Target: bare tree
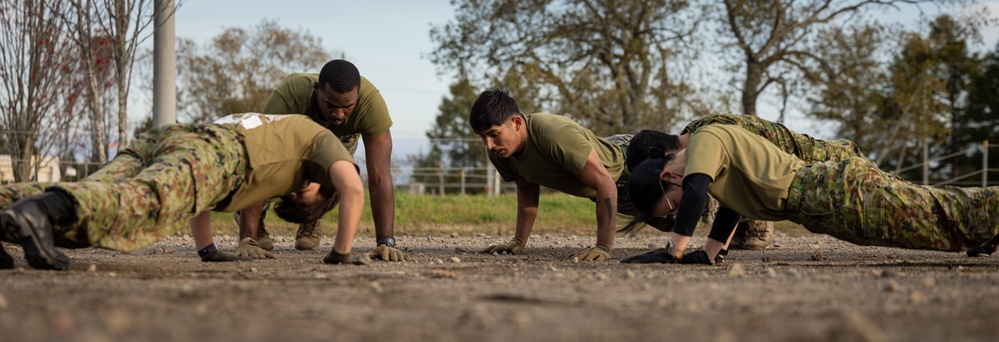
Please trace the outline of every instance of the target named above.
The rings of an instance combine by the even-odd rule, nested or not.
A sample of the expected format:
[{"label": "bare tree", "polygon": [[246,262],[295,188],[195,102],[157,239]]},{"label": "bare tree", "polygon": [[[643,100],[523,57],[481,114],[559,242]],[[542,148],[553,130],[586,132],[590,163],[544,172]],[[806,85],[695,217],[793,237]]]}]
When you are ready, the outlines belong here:
[{"label": "bare tree", "polygon": [[681,52],[692,51],[691,38],[699,26],[701,12],[687,1],[673,0],[587,0],[575,1],[553,0],[454,0],[457,9],[454,21],[432,28],[431,37],[438,46],[430,57],[440,70],[453,71],[481,86],[517,79],[538,89],[536,99],[523,99],[569,116],[603,134],[631,131],[641,127],[667,127],[677,119],[700,108],[696,92],[687,80]]},{"label": "bare tree", "polygon": [[4,127],[3,139],[12,157],[15,181],[27,181],[31,179],[31,158],[36,155],[52,153],[51,148],[58,138],[75,118],[72,104],[79,97],[70,81],[74,66],[75,46],[67,41],[68,30],[63,21],[59,20],[60,12],[66,9],[61,1],[23,0],[0,3],[0,82],[3,88],[0,94],[0,126]]},{"label": "bare tree", "polygon": [[906,4],[933,3],[939,4],[968,2],[961,0],[741,0],[723,0],[724,12],[722,33],[724,45],[737,49],[742,71],[741,103],[745,114],[756,115],[756,106],[759,96],[771,85],[778,85],[786,95],[797,79],[813,82],[822,78],[820,74],[831,70],[821,57],[814,53],[818,32],[829,25],[841,25],[862,14],[863,9],[896,6]]}]

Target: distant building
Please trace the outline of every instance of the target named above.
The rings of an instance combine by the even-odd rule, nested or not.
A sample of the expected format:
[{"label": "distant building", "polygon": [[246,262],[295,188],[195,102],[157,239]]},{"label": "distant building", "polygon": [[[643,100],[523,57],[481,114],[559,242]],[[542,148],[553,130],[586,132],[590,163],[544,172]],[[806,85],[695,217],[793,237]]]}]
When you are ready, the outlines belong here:
[{"label": "distant building", "polygon": [[[37,170],[37,180],[33,179],[29,181],[50,182],[56,182],[61,181],[62,177],[60,166],[60,161],[59,157],[53,156],[44,156]],[[0,155],[0,183],[11,183],[15,181],[13,169],[10,155]],[[67,174],[75,174],[75,170],[71,169],[67,170]],[[31,166],[34,170],[34,165]]]}]

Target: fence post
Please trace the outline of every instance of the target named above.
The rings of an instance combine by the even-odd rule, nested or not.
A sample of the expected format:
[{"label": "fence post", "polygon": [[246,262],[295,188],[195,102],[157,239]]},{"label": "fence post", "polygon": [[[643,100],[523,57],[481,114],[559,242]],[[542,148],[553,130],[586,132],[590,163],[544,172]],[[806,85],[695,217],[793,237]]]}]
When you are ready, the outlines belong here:
[{"label": "fence post", "polygon": [[443,163],[438,163],[439,168],[438,172],[439,188],[439,196],[444,196],[445,194],[445,186],[444,167]]},{"label": "fence post", "polygon": [[461,195],[465,195],[466,191],[466,169],[467,168],[463,167],[460,171],[460,193]]},{"label": "fence post", "polygon": [[486,178],[485,191],[487,196],[493,196],[494,194],[493,181],[495,173],[495,168],[491,162],[486,162]]},{"label": "fence post", "polygon": [[988,173],[989,169],[988,158],[988,152],[989,144],[988,140],[983,140],[983,158],[982,181],[982,187],[988,187]]}]

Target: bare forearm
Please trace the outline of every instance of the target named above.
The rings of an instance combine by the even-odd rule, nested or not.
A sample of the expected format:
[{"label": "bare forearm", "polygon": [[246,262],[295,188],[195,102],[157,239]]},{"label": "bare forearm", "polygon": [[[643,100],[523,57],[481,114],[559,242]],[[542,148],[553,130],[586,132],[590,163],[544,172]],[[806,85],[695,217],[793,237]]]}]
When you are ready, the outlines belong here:
[{"label": "bare forearm", "polygon": [[617,212],[617,199],[610,196],[603,196],[596,204],[597,230],[597,244],[605,247],[609,250],[613,248],[613,244],[616,212]]},{"label": "bare forearm", "polygon": [[359,223],[363,208],[363,192],[359,190],[346,194],[341,194],[341,201],[339,205],[338,226],[337,234],[335,238],[333,249],[342,254],[346,254],[350,252],[353,240]]},{"label": "bare forearm", "polygon": [[378,177],[381,179],[369,179],[369,188],[371,192],[371,207],[376,233],[376,238],[379,239],[394,235],[394,191],[391,177]]},{"label": "bare forearm", "polygon": [[529,207],[518,208],[517,216],[515,237],[519,240],[526,246],[528,240],[532,230],[537,214],[537,206]]}]

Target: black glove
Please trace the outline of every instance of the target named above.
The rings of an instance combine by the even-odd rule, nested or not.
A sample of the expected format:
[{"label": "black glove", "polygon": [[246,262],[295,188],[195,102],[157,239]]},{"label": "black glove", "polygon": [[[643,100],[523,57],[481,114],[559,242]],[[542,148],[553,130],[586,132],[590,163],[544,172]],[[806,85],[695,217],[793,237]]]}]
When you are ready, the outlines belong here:
[{"label": "black glove", "polygon": [[684,264],[695,264],[714,265],[714,261],[709,257],[705,251],[701,250],[697,250],[686,254],[679,260],[679,263]]},{"label": "black glove", "polygon": [[346,264],[350,263],[350,253],[343,254],[339,253],[334,249],[322,260],[327,264]]},{"label": "black glove", "polygon": [[620,263],[661,263],[668,264],[677,263],[679,260],[670,253],[670,248],[665,248],[623,259]]},{"label": "black glove", "polygon": [[252,261],[253,259],[241,257],[229,254],[213,248],[209,251],[200,256],[203,262],[224,262],[247,261]]}]

